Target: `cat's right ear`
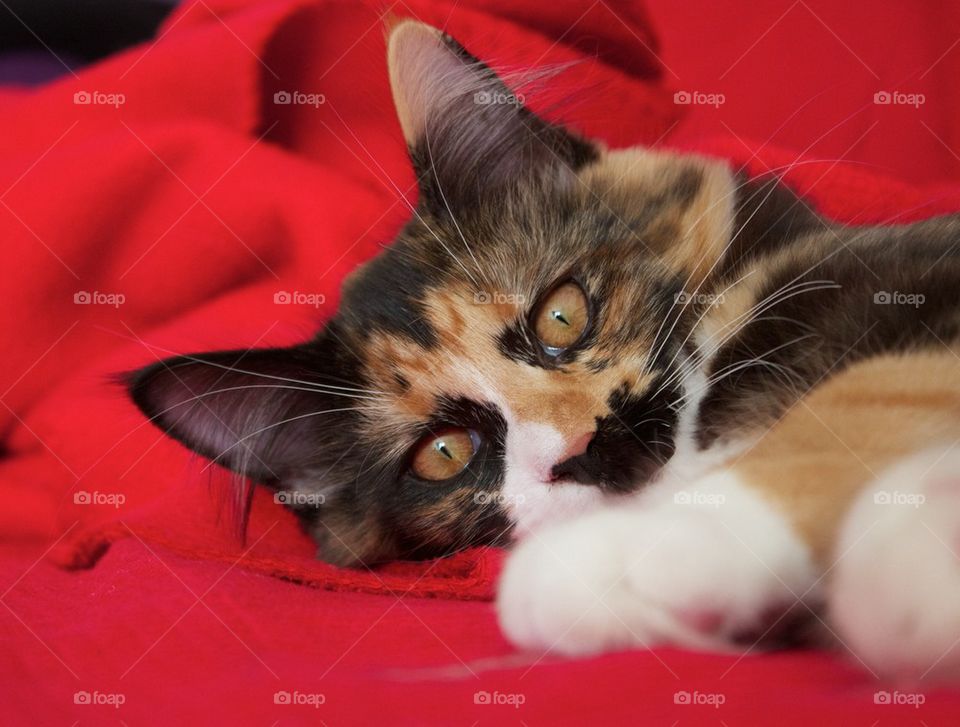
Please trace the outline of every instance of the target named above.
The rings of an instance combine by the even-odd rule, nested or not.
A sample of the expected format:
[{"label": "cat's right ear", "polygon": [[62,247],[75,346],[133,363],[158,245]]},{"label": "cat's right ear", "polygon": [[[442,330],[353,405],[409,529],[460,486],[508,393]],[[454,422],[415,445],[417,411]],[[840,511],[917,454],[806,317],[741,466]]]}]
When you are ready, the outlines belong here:
[{"label": "cat's right ear", "polygon": [[473,204],[478,194],[499,195],[504,187],[522,179],[563,177],[574,174],[581,166],[599,157],[598,147],[582,137],[531,112],[524,103],[523,95],[514,92],[485,64],[473,56],[454,39],[435,28],[416,21],[402,19],[388,31],[388,61],[390,81],[396,109],[423,196],[443,207]]}]

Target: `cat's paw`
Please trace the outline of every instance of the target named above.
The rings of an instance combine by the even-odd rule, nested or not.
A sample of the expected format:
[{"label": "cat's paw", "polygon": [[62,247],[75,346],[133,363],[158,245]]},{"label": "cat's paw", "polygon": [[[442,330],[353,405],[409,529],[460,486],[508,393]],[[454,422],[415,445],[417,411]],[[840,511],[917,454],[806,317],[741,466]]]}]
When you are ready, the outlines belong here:
[{"label": "cat's paw", "polygon": [[702,479],[696,486],[644,507],[631,504],[600,511],[529,536],[510,556],[501,581],[497,607],[501,626],[508,638],[520,647],[574,654],[666,644],[718,650],[730,649],[739,638],[760,636],[769,623],[794,605],[816,579],[805,547],[792,533],[784,519],[739,483],[734,475],[723,473]]},{"label": "cat's paw", "polygon": [[856,658],[880,676],[910,680],[925,679],[960,678],[960,451],[939,447],[909,457],[887,470],[860,496],[846,518],[839,542],[828,597],[830,614],[840,639]]}]

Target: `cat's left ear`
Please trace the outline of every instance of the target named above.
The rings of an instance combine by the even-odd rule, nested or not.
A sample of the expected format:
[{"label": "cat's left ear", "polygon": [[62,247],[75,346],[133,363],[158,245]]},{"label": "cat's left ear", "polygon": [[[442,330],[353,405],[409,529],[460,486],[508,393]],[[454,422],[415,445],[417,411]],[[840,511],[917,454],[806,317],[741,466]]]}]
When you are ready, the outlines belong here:
[{"label": "cat's left ear", "polygon": [[572,176],[579,168],[600,156],[596,145],[561,127],[543,120],[525,107],[522,95],[514,93],[490,68],[473,56],[454,39],[435,28],[415,21],[403,20],[390,29],[388,40],[388,62],[391,86],[398,116],[419,181],[421,197],[442,207],[461,202],[472,203],[478,195],[502,193],[504,187],[526,179]]},{"label": "cat's left ear", "polygon": [[324,446],[331,438],[330,433],[343,429],[350,421],[349,401],[334,388],[322,385],[316,362],[318,357],[305,346],[298,347],[214,352],[178,356],[161,361],[128,375],[126,382],[131,398],[156,426],[192,450],[237,473],[265,483],[279,483],[318,468],[327,455],[332,462],[337,455],[326,453]]}]

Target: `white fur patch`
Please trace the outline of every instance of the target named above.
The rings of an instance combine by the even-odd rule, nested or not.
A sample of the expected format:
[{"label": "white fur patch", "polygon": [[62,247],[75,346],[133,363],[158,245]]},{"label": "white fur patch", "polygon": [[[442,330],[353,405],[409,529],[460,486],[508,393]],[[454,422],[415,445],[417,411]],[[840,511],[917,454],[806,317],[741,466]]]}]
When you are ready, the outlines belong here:
[{"label": "white fur patch", "polygon": [[[717,350],[710,350],[700,365],[696,365],[688,359],[683,363],[680,381],[685,403],[679,410],[674,431],[674,453],[658,477],[658,481],[687,483],[716,469],[746,449],[750,445],[747,439],[721,444],[716,444],[704,450],[699,449],[696,442],[696,425],[701,404],[709,389],[709,382],[705,372]],[[696,347],[701,351],[709,349],[708,341],[701,336],[696,336]]]},{"label": "white fur patch", "polygon": [[515,422],[507,409],[507,426],[504,481],[501,491],[501,498],[516,526],[515,533],[517,537],[524,537],[547,523],[556,523],[595,509],[603,503],[605,498],[599,487],[569,482],[550,482],[552,469],[563,457],[570,446],[558,430],[545,424]]},{"label": "white fur patch", "polygon": [[793,533],[786,521],[731,473],[721,472],[702,478],[689,487],[655,486],[644,496],[538,532],[519,545],[507,561],[497,604],[501,626],[508,637],[519,646],[578,654],[626,647],[665,644],[727,650],[734,635],[761,627],[771,607],[789,607],[815,583],[815,572],[805,545]]},{"label": "white fur patch", "polygon": [[960,451],[941,446],[908,457],[886,471],[858,498],[847,517],[839,539],[828,604],[838,636],[857,659],[882,676],[906,679],[960,677]]}]

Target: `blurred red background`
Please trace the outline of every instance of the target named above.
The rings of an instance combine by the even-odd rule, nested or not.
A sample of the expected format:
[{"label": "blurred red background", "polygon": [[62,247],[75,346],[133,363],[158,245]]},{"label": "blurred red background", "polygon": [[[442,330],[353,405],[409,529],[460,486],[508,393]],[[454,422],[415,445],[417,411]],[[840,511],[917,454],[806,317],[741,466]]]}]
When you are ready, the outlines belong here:
[{"label": "blurred red background", "polygon": [[[960,75],[960,5],[946,0],[858,2],[839,3],[828,0],[758,0],[748,3],[720,3],[707,0],[648,0],[647,5],[660,37],[665,81],[678,89],[725,94],[725,103],[721,107],[693,106],[673,138],[695,139],[707,134],[731,135],[793,149],[810,159],[844,159],[922,185],[953,181],[960,177],[960,112],[956,82]],[[924,95],[921,106],[873,104],[874,93],[887,91]]]}]

